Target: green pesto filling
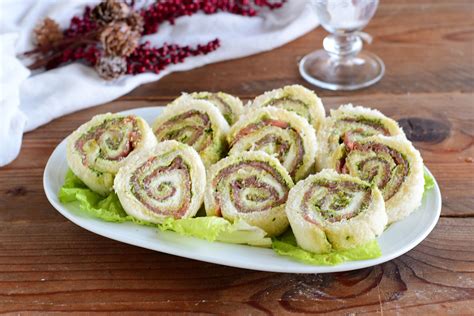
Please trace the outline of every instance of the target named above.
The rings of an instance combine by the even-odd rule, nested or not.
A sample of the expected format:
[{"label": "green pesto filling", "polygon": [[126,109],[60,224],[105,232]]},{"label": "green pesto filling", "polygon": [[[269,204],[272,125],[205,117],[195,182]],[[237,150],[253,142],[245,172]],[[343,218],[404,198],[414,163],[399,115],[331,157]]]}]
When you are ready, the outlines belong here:
[{"label": "green pesto filling", "polygon": [[376,125],[382,127],[384,127],[384,124],[383,124],[381,119],[377,118],[369,118],[361,116],[357,116],[359,117],[353,118],[347,117],[339,119],[342,120],[350,120],[354,119],[354,122],[370,125]]},{"label": "green pesto filling", "polygon": [[[169,187],[170,189],[170,185],[164,185],[161,182],[158,188],[158,193],[160,193],[160,191],[168,190]],[[133,184],[129,183],[129,188],[132,194],[135,195],[139,193],[135,191],[135,187]],[[173,154],[173,152],[170,152],[158,157],[162,160],[166,160],[167,157]],[[140,180],[139,185],[140,188],[144,188],[144,177],[139,177],[138,179]],[[191,169],[191,167],[183,158],[183,162],[189,173]],[[190,194],[191,199],[193,195],[193,191],[191,188],[190,193]],[[171,162],[170,163],[165,166],[170,166]],[[162,166],[157,166],[160,167],[164,167]]]},{"label": "green pesto filling", "polygon": [[[277,179],[282,186],[284,185],[288,190],[294,185],[293,183],[288,181],[286,177],[282,176],[280,169],[275,165],[268,161],[262,161],[258,160],[255,162],[263,163],[270,167],[274,169],[277,176]],[[238,165],[243,162],[245,162],[245,158],[241,158],[236,161],[236,162],[229,165],[225,167],[225,169],[230,168],[236,167]],[[264,178],[263,174],[267,172],[262,169],[262,171],[252,175],[257,178],[257,181],[264,179]],[[216,192],[221,191],[224,181],[223,182],[222,179],[218,182],[217,186],[214,191]],[[237,180],[241,178],[236,179]]]},{"label": "green pesto filling", "polygon": [[[98,130],[103,129],[106,131],[112,126],[117,124],[117,127],[126,117],[113,117],[104,119],[99,125],[91,126],[87,131],[87,132],[80,136],[76,143],[80,140],[87,141],[94,138],[87,139],[90,137]],[[106,145],[112,150],[117,150],[123,142],[123,137],[120,139],[106,139]],[[99,145],[99,151],[94,163],[96,163],[98,159],[107,159],[106,155],[106,151]],[[133,124],[132,131],[137,134],[139,140],[141,138],[141,133],[139,129],[136,124]],[[92,167],[90,167],[91,172],[95,173],[97,177],[103,176],[104,172],[97,170]],[[122,132],[122,130],[119,131]]]},{"label": "green pesto filling", "polygon": [[234,121],[233,115],[232,115],[229,113],[223,113],[223,115],[226,121],[230,124]]},{"label": "green pesto filling", "polygon": [[[259,202],[263,202],[267,201],[270,197],[271,196],[268,192],[263,189],[259,188],[246,188],[248,192],[245,197],[246,200],[257,203]],[[234,195],[235,194],[230,194],[229,196],[232,203],[235,204]],[[233,191],[233,188],[230,188],[231,191]]]},{"label": "green pesto filling", "polygon": [[[349,169],[356,173],[355,175],[366,181],[376,185],[380,189],[385,201],[389,200],[398,190],[400,186],[404,181],[410,170],[410,166],[406,157],[406,155],[397,151],[398,152],[406,164],[397,164],[392,155],[388,152],[371,152],[351,151],[346,155],[345,153],[341,156],[346,158],[346,163],[349,167]],[[386,181],[386,175],[385,175],[373,170],[374,166],[364,171],[361,169],[366,159],[374,159],[376,164],[376,160],[384,161],[389,164],[390,172],[388,181]],[[390,147],[389,146],[390,150],[395,150]]]},{"label": "green pesto filling", "polygon": [[351,136],[351,140],[353,141],[372,136],[381,134],[385,135],[389,135],[389,132],[383,123],[381,119],[375,118],[368,118],[360,116],[355,118],[347,117],[341,118],[336,121],[336,127],[332,133],[332,138],[336,137],[341,144],[343,141],[342,137],[349,132]]},{"label": "green pesto filling", "polygon": [[104,172],[94,169],[90,169],[90,171],[94,173],[97,177],[101,177],[104,173]]},{"label": "green pesto filling", "polygon": [[189,139],[189,135],[185,133],[184,134],[182,129],[177,129],[171,131],[166,134],[165,138],[169,140],[174,140],[187,144],[187,142]]},{"label": "green pesto filling", "polygon": [[175,140],[180,142],[192,146],[196,151],[200,152],[206,149],[204,146],[202,137],[208,137],[212,140],[214,136],[214,130],[210,122],[209,127],[205,128],[202,135],[196,135],[200,130],[195,126],[201,126],[203,122],[198,115],[194,115],[187,118],[181,121],[177,121],[177,117],[181,116],[179,115],[170,119],[166,122],[164,124],[168,125],[168,128],[161,130],[156,136],[158,140]]},{"label": "green pesto filling", "polygon": [[342,191],[338,191],[334,196],[333,200],[330,205],[331,209],[337,210],[345,207],[349,205],[351,200],[351,198],[352,196],[347,193]]},{"label": "green pesto filling", "polygon": [[[311,203],[314,208],[314,211],[325,220],[331,220],[338,221],[344,218],[340,211],[349,206],[354,196],[351,192],[340,190],[333,193],[322,190],[320,190],[319,194],[313,197]],[[313,184],[323,187],[339,185],[342,183],[346,183],[349,181],[338,181],[323,179],[318,179]],[[364,191],[367,193],[372,186],[364,184],[351,182],[351,186],[355,186],[352,190],[357,191]],[[364,200],[355,212],[349,214],[349,218],[354,217],[368,208],[368,203]],[[329,207],[324,208],[325,205]]]},{"label": "green pesto filling", "polygon": [[200,95],[194,95],[193,97],[197,99],[210,101],[212,103],[216,106],[217,106],[220,111],[225,119],[229,124],[230,125],[232,125],[236,118],[229,104],[227,104],[218,94],[212,93],[208,93],[210,94]]},{"label": "green pesto filling", "polygon": [[300,100],[291,98],[290,96],[280,98],[276,99],[270,99],[262,105],[267,106],[272,106],[279,107],[284,109],[295,113],[307,119],[311,124],[311,118],[309,113],[309,109],[310,105],[307,104]]}]

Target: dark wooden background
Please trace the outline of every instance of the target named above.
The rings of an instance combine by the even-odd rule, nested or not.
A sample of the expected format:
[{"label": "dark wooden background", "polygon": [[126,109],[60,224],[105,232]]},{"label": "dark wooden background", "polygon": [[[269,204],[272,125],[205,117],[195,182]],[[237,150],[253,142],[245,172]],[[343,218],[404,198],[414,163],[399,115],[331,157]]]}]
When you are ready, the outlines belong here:
[{"label": "dark wooden background", "polygon": [[474,94],[474,0],[417,0],[382,0],[376,16],[366,29],[374,38],[374,43],[366,48],[378,54],[385,61],[387,72],[381,82],[370,88],[351,93],[333,92],[315,89],[328,109],[346,102],[358,103],[379,109],[402,123],[440,184],[443,197],[442,215],[434,231],[417,247],[403,256],[382,265],[346,273],[307,275],[265,273],[221,266],[180,258],[127,245],[104,238],[84,230],[62,217],[47,201],[43,191],[42,174],[49,155],[61,140],[94,114],[166,103],[182,91],[221,90],[246,98],[251,98],[264,91],[292,83],[304,84],[297,71],[297,63],[303,55],[321,46],[325,31],[320,28],[285,46],[266,53],[242,59],[215,64],[183,73],[173,74],[158,82],[145,85],[114,102],[60,118],[26,135],[20,156],[11,164],[0,169],[0,312],[143,312],[245,314],[325,313],[348,314],[474,314]]}]

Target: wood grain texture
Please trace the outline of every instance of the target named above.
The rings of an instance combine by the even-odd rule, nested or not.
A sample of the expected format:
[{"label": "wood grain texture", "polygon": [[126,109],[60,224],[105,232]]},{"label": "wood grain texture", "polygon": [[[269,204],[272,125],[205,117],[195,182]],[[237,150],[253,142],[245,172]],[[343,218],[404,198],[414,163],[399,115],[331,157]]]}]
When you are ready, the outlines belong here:
[{"label": "wood grain texture", "polygon": [[306,53],[320,46],[325,32],[320,28],[285,46],[267,53],[171,75],[158,82],[145,85],[116,101],[63,117],[25,135],[21,154],[13,163],[0,169],[0,312],[16,314],[46,312],[56,314],[88,314],[92,312],[130,314],[128,313],[274,315],[299,314],[349,314],[418,315],[474,314],[474,90],[474,53],[474,1],[421,1],[397,0],[382,2],[378,13],[367,29],[376,38],[370,49],[381,56],[387,65],[387,74],[377,86],[356,92],[340,93],[318,90],[328,111],[340,104],[350,102],[376,108],[399,121],[422,154],[426,164],[435,175],[443,195],[442,217],[432,233],[417,247],[399,258],[375,267],[344,273],[315,275],[307,274],[302,275],[267,273],[232,268],[180,258],[119,243],[85,231],[64,218],[47,202],[42,185],[42,174],[48,157],[60,141],[94,114],[146,106],[164,105],[183,90],[224,90],[236,94],[245,99],[288,83],[303,83],[297,72],[296,63]]},{"label": "wood grain texture", "polygon": [[302,275],[266,273],[225,267],[171,256],[134,247],[96,236],[61,218],[59,222],[39,223],[33,226],[29,221],[17,222],[2,229],[0,237],[4,244],[0,258],[0,309],[5,312],[32,311],[151,311],[220,313],[225,314],[237,311],[241,314],[283,314],[291,312],[308,313],[342,312],[347,313],[376,313],[381,311],[385,313],[415,310],[425,313],[436,311],[443,314],[449,311],[474,312],[474,266],[474,254],[472,250],[474,222],[472,218],[462,220],[443,217],[433,233],[419,246],[400,258],[375,267],[344,273],[315,275],[311,274]]},{"label": "wood grain texture", "polygon": [[[350,95],[364,95],[378,93],[398,93],[445,92],[457,91],[466,92],[472,91],[474,78],[473,46],[474,34],[474,3],[470,0],[427,0],[421,1],[399,0],[382,1],[374,18],[364,30],[374,37],[373,43],[364,47],[382,58],[386,66],[386,73],[382,81],[370,88],[350,93]],[[185,74],[177,73],[166,77],[157,84],[145,85],[134,90],[128,97],[135,98],[178,95],[183,91],[220,90],[243,96],[252,96],[283,85],[293,83],[306,84],[298,73],[297,64],[303,56],[314,50],[322,48],[322,40],[328,33],[320,27],[287,45],[269,52],[229,62],[223,62],[192,70]],[[322,96],[340,95],[340,92],[333,92],[316,88],[315,91]]]}]

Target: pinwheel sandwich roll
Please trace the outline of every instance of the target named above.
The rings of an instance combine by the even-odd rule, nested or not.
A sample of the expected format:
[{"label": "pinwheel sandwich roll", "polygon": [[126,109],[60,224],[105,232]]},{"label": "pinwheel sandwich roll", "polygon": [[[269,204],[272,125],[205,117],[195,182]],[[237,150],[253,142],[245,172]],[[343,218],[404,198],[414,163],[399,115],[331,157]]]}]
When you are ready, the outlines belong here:
[{"label": "pinwheel sandwich roll", "polygon": [[229,130],[229,126],[227,122],[216,106],[205,100],[196,100],[189,96],[182,96],[180,99],[168,105],[155,121],[152,126],[153,130],[158,141],[171,140],[175,140],[192,146],[200,155],[205,165],[209,166],[219,160],[225,153],[227,149],[226,137]]},{"label": "pinwheel sandwich roll", "polygon": [[204,190],[206,183],[205,167],[197,153],[191,146],[171,140],[159,143],[154,147],[139,152],[131,156],[129,162],[119,170],[114,182],[114,188],[125,211],[130,215],[138,219],[155,223],[160,223],[166,218],[171,217],[176,219],[194,217],[203,202]]},{"label": "pinwheel sandwich roll", "polygon": [[376,186],[352,176],[339,174],[333,170],[325,169],[324,170],[299,182],[291,189],[285,209],[293,232],[300,247],[305,250],[316,253],[326,253],[332,250],[346,250],[364,244],[374,239],[382,233],[387,222],[387,216],[382,195]]},{"label": "pinwheel sandwich roll", "polygon": [[211,167],[208,172],[208,178],[204,200],[207,216],[221,216],[232,222],[241,219],[251,225],[259,227],[265,231],[269,236],[276,236],[287,230],[288,222],[284,209],[289,191],[293,185],[293,181],[286,170],[277,159],[263,152],[244,152],[238,155],[226,157]]},{"label": "pinwheel sandwich roll", "polygon": [[234,124],[239,118],[243,111],[243,103],[239,98],[229,94],[222,92],[213,93],[209,92],[196,92],[189,94],[184,94],[173,102],[179,102],[183,98],[190,98],[201,100],[206,100],[210,102],[218,108],[228,123],[230,125]]},{"label": "pinwheel sandwich roll", "polygon": [[355,176],[376,184],[382,193],[385,201],[386,209],[390,224],[405,217],[421,205],[424,188],[424,178],[423,161],[421,155],[403,135],[388,137],[379,135],[366,138],[356,142],[341,145],[332,158],[332,165],[337,171]]},{"label": "pinwheel sandwich roll", "polygon": [[228,142],[231,147],[229,154],[236,155],[245,151],[263,151],[277,158],[287,170],[292,178],[296,181],[306,176],[314,165],[317,143],[314,129],[305,119],[292,112],[274,107],[264,107],[242,116],[238,122],[232,126],[228,136]]},{"label": "pinwheel sandwich roll", "polygon": [[325,111],[321,99],[312,91],[300,85],[290,85],[282,88],[273,90],[256,97],[251,104],[250,107],[257,108],[269,106],[273,106],[294,112],[306,119],[314,128],[317,133],[325,117]]},{"label": "pinwheel sandwich roll", "polygon": [[333,152],[337,150],[340,144],[344,142],[353,142],[368,137],[376,135],[392,136],[403,135],[404,133],[395,120],[387,117],[379,111],[365,107],[348,104],[342,105],[337,109],[330,111],[330,116],[326,119],[318,136],[318,140],[320,145],[318,156],[318,164],[319,168],[328,168],[331,164],[330,157]]},{"label": "pinwheel sandwich roll", "polygon": [[67,161],[70,169],[92,190],[100,194],[105,195],[111,191],[113,186],[114,176],[118,171],[126,162],[128,157],[131,153],[152,147],[157,143],[152,131],[148,125],[142,118],[132,115],[113,114],[108,113],[95,116],[88,122],[82,125],[67,138]]}]

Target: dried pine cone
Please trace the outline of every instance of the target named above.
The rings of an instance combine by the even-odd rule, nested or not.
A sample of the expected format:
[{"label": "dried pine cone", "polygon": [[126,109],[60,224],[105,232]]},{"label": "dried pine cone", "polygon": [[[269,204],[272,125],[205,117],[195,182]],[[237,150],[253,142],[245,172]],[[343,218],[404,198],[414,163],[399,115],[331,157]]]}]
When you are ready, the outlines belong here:
[{"label": "dried pine cone", "polygon": [[34,30],[35,38],[38,47],[44,46],[51,45],[63,39],[63,34],[60,29],[58,24],[52,19],[46,18],[43,22],[36,26]]},{"label": "dried pine cone", "polygon": [[106,80],[111,80],[115,79],[126,73],[127,67],[127,63],[125,58],[116,56],[101,56],[98,60],[95,66],[96,70],[101,77]]},{"label": "dried pine cone", "polygon": [[132,30],[131,27],[124,22],[116,22],[112,23],[104,28],[100,35],[100,40],[107,55],[119,56],[124,57],[129,56],[135,49],[138,45],[140,37],[139,33]]},{"label": "dried pine cone", "polygon": [[137,12],[133,11],[126,19],[126,23],[130,26],[132,30],[140,34],[142,34],[144,30],[144,20],[142,16]]},{"label": "dried pine cone", "polygon": [[92,20],[96,21],[100,25],[105,25],[111,22],[124,19],[130,15],[131,9],[127,4],[122,1],[116,0],[105,0],[99,4],[92,10],[91,15]]}]

